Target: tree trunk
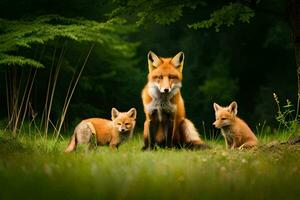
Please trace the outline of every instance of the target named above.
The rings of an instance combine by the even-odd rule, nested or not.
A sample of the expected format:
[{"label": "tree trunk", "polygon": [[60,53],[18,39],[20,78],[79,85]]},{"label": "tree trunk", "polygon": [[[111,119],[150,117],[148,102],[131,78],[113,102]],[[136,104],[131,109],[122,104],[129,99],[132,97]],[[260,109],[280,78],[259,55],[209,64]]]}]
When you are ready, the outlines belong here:
[{"label": "tree trunk", "polygon": [[292,30],[292,34],[295,50],[296,63],[297,67],[298,87],[298,93],[297,112],[297,119],[299,120],[298,116],[299,112],[300,96],[300,0],[287,0],[288,5],[287,6],[288,11],[288,15]]}]

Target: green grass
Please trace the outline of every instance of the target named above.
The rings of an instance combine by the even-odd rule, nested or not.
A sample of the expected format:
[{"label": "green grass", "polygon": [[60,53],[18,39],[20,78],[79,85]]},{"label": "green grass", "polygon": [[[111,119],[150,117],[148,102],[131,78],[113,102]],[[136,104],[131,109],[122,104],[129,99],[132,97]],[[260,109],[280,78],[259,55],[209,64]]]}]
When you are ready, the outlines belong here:
[{"label": "green grass", "polygon": [[[300,146],[281,146],[270,148],[264,146],[254,150],[243,151],[235,150],[225,150],[224,141],[207,141],[214,149],[202,151],[172,150],[159,150],[148,152],[139,151],[143,144],[141,138],[137,137],[121,146],[118,151],[111,151],[106,147],[100,147],[89,153],[85,153],[82,147],[78,152],[66,155],[62,153],[67,144],[68,140],[63,140],[56,143],[52,140],[47,140],[21,135],[16,141],[0,133],[0,199],[108,199],[248,199],[300,199]],[[275,139],[282,139],[282,136],[268,137],[264,136],[261,143],[265,144]]]}]

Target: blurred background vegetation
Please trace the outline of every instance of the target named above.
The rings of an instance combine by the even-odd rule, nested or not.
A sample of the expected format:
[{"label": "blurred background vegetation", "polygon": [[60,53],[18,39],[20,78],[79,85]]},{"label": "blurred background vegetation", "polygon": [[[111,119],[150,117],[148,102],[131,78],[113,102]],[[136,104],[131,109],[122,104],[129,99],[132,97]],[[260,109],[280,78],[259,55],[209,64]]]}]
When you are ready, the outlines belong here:
[{"label": "blurred background vegetation", "polygon": [[93,117],[110,118],[110,111],[113,106],[123,111],[135,106],[138,110],[138,128],[142,129],[144,117],[140,94],[147,80],[147,54],[150,49],[162,57],[170,57],[182,50],[185,54],[184,76],[182,92],[188,116],[203,135],[204,129],[207,135],[213,130],[211,125],[214,119],[212,103],[216,102],[225,106],[235,99],[239,105],[239,115],[251,124],[253,129],[263,123],[272,128],[277,128],[275,117],[277,113],[276,103],[273,98],[274,91],[282,104],[288,98],[296,107],[297,99],[297,78],[294,49],[285,1],[281,0],[249,1],[229,1],[155,0],[151,1],[141,0],[64,0],[1,0],[0,5],[0,97],[2,126],[12,131],[16,135],[23,126],[38,130],[42,134],[51,130],[58,135],[72,129],[82,118]]}]

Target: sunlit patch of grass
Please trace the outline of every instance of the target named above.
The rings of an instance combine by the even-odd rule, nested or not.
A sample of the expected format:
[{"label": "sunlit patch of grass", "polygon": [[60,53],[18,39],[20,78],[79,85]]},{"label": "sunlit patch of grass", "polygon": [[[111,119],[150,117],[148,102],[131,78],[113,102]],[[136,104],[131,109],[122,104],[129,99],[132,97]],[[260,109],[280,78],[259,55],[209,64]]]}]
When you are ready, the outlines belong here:
[{"label": "sunlit patch of grass", "polygon": [[[0,134],[0,182],[1,188],[0,199],[11,199],[15,198],[30,199],[168,199],[271,199],[297,199],[300,194],[299,186],[300,182],[300,149],[297,145],[288,147],[268,148],[260,148],[242,151],[236,150],[225,150],[224,140],[216,141],[206,141],[213,147],[209,150],[198,151],[167,149],[160,149],[153,151],[141,152],[142,142],[141,136],[136,137],[124,144],[116,151],[112,151],[107,147],[99,147],[87,153],[84,148],[80,148],[77,152],[64,155],[63,151],[69,140],[56,140],[34,137],[29,137],[24,135],[15,141]],[[280,137],[273,136],[262,141],[263,145],[273,140],[280,140]],[[4,139],[10,142],[3,143]]]}]

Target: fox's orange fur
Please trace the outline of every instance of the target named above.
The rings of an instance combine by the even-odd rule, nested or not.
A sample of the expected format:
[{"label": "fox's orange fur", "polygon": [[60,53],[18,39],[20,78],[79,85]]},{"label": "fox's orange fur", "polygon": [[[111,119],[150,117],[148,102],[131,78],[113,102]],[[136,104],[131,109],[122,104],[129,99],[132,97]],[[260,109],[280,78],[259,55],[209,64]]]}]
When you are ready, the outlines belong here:
[{"label": "fox's orange fur", "polygon": [[70,152],[75,150],[78,144],[86,144],[91,145],[91,140],[94,134],[96,137],[97,145],[109,145],[111,149],[117,148],[122,142],[132,137],[133,131],[135,126],[136,114],[136,110],[134,107],[127,112],[120,112],[114,108],[112,110],[112,120],[110,120],[99,118],[91,118],[83,120],[75,127],[74,133],[65,152]]},{"label": "fox's orange fur", "polygon": [[216,120],[213,124],[216,128],[220,128],[221,132],[225,139],[227,149],[228,148],[232,148],[230,149],[237,148],[241,149],[246,148],[251,148],[257,145],[258,141],[255,135],[249,127],[243,120],[238,117],[237,116],[237,104],[234,100],[228,107],[222,107],[215,103],[213,105],[215,112]]},{"label": "fox's orange fur", "polygon": [[152,52],[148,52],[148,68],[149,72],[148,77],[148,82],[142,91],[142,98],[146,119],[144,125],[144,145],[143,149],[152,149],[156,144],[162,147],[180,147],[184,146],[195,147],[207,147],[201,140],[196,129],[191,121],[186,118],[184,102],[180,90],[181,86],[184,55],[182,52],[179,53],[172,58],[161,58]]}]

